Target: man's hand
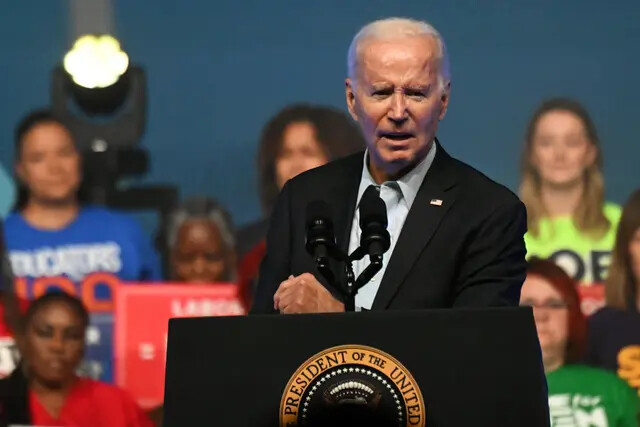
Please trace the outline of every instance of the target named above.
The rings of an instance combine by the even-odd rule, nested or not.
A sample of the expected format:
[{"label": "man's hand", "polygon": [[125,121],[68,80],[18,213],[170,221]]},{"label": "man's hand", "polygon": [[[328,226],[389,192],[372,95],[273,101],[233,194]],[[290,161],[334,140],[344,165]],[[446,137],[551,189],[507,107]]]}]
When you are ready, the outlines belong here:
[{"label": "man's hand", "polygon": [[305,273],[295,277],[291,275],[288,279],[282,282],[279,287],[274,296],[274,309],[280,311],[280,313],[314,313],[341,312],[345,311],[343,303],[335,299],[325,287],[310,273]]}]

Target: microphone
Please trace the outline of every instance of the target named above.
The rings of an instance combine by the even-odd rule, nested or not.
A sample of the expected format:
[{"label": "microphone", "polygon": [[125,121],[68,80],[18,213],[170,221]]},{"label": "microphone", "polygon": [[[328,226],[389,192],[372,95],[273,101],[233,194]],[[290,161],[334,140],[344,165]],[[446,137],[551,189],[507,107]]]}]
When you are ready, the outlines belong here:
[{"label": "microphone", "polygon": [[371,260],[377,259],[381,260],[383,255],[390,248],[390,236],[387,230],[388,225],[386,208],[384,201],[380,198],[378,190],[374,185],[370,185],[365,191],[361,199],[359,208],[360,216],[359,224],[362,232],[361,235],[360,245],[369,255]]},{"label": "microphone", "polygon": [[326,260],[332,250],[335,246],[335,239],[330,205],[323,201],[315,201],[308,204],[306,209],[305,218],[306,239],[305,246],[306,251],[318,262],[323,259]]},{"label": "microphone", "polygon": [[329,256],[333,255],[339,252],[336,247],[336,244],[331,216],[331,208],[325,201],[314,201],[307,205],[305,216],[305,223],[306,235],[305,248],[308,253],[313,256],[317,268],[320,273],[332,287],[336,288],[336,280],[329,264]]}]

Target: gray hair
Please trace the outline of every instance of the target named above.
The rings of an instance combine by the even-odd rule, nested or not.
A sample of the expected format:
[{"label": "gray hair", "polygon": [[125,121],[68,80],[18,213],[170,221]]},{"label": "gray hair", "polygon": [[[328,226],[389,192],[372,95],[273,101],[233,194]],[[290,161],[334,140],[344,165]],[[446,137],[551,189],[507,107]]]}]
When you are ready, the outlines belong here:
[{"label": "gray hair", "polygon": [[168,242],[168,247],[171,248],[176,244],[178,231],[183,224],[190,220],[208,220],[212,222],[217,226],[221,237],[228,249],[235,250],[236,242],[233,223],[230,215],[226,209],[219,203],[213,199],[205,197],[193,197],[186,200],[172,212],[169,219],[167,236]]},{"label": "gray hair", "polygon": [[436,39],[439,48],[436,60],[438,67],[438,80],[441,90],[445,90],[450,81],[450,72],[449,59],[445,43],[439,32],[431,25],[426,22],[407,18],[401,18],[393,17],[372,22],[364,26],[354,37],[349,47],[347,60],[348,74],[354,85],[356,82],[356,76],[363,44],[367,41],[374,40],[393,40],[406,37],[432,37]]}]

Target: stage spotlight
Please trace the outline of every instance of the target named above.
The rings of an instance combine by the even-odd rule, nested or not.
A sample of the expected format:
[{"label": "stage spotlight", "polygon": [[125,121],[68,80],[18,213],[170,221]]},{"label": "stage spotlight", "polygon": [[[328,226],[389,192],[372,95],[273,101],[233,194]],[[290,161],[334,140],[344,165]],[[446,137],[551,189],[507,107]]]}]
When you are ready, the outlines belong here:
[{"label": "stage spotlight", "polygon": [[110,115],[116,112],[121,108],[131,91],[131,69],[128,56],[122,49],[117,39],[110,35],[84,35],[77,39],[68,53],[64,57],[62,70],[64,75],[66,90],[83,112],[89,116]]},{"label": "stage spotlight", "polygon": [[128,55],[121,49],[119,41],[110,35],[84,35],[76,40],[72,48],[64,57],[64,68],[71,77],[75,84],[88,89],[105,88],[115,84],[118,80],[127,70],[129,63]]},{"label": "stage spotlight", "polygon": [[76,40],[60,65],[54,68],[52,75],[51,94],[51,106],[53,111],[68,124],[83,155],[84,175],[91,201],[100,204],[108,203],[110,193],[114,193],[116,184],[121,178],[144,175],[148,169],[148,155],[146,150],[138,145],[144,132],[146,117],[146,79],[144,69],[131,63],[115,38],[109,35],[85,35]]}]

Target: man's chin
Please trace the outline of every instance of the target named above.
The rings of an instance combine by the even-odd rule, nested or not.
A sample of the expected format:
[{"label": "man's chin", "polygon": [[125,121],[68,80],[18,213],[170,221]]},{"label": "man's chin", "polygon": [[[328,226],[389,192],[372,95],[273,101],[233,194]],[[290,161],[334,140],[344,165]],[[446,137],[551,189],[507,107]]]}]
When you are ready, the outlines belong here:
[{"label": "man's chin", "polygon": [[412,163],[415,156],[409,149],[404,150],[386,150],[379,154],[379,158],[385,165],[394,166],[402,168]]}]

